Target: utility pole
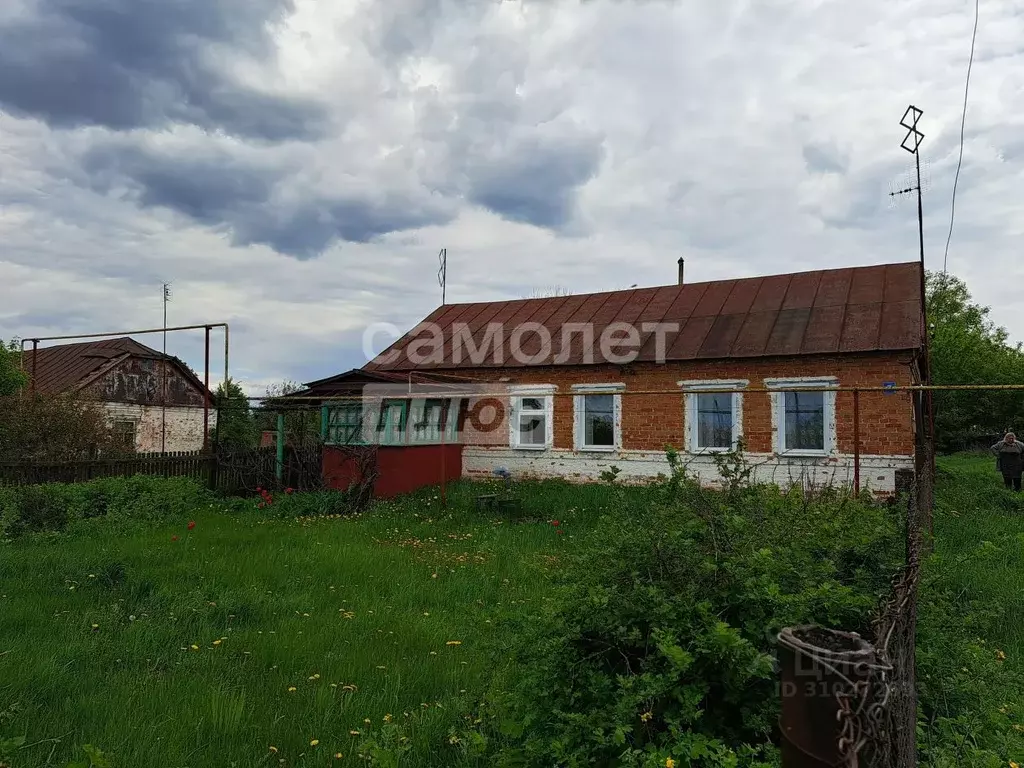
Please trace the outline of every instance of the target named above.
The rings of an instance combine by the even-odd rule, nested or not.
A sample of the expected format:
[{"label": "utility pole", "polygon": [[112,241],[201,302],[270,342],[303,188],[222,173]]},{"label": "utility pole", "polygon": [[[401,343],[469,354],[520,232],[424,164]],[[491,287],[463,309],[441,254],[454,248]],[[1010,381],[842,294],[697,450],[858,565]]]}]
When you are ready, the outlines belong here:
[{"label": "utility pole", "polygon": [[164,282],[162,288],[163,312],[163,331],[162,336],[163,340],[162,349],[161,372],[161,453],[166,453],[166,395],[167,393],[166,384],[167,351],[166,347],[167,333],[167,304],[170,298],[170,283]]}]

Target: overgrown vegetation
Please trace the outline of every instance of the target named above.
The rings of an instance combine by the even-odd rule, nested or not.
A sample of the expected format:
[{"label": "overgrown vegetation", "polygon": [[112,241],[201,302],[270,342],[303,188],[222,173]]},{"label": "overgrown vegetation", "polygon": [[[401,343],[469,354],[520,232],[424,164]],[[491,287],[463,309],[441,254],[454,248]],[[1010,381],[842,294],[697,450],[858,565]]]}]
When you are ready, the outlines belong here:
[{"label": "overgrown vegetation", "polygon": [[[495,655],[512,659],[485,702],[485,734],[501,764],[578,766],[771,765],[778,759],[772,741],[778,711],[773,658],[774,636],[785,626],[815,622],[869,633],[871,617],[902,557],[901,537],[891,511],[835,493],[817,497],[736,483],[723,493],[704,490],[676,466],[674,473],[641,508],[614,507],[599,519],[590,535],[562,558],[550,593],[539,611],[513,618],[500,636]],[[632,489],[615,488],[621,498]]]},{"label": "overgrown vegetation", "polygon": [[[38,489],[0,489],[2,519],[17,518],[0,549],[0,756],[16,768],[83,761],[83,745],[97,745],[111,765],[246,765],[573,766],[776,766],[773,636],[783,626],[810,621],[869,633],[868,621],[903,553],[898,511],[835,493],[786,492],[747,484],[741,456],[723,457],[735,480],[719,493],[701,489],[680,472],[644,487],[621,486],[612,470],[603,485],[519,482],[514,490],[523,503],[514,522],[475,510],[480,483],[451,485],[448,508],[429,490],[347,516],[337,494],[264,493],[249,500],[219,500],[186,481],[135,478]],[[1024,608],[1018,599],[1024,535],[1021,499],[999,488],[990,458],[944,460],[939,483],[935,554],[926,564],[919,633],[920,739],[923,765],[999,767],[1024,759]]]},{"label": "overgrown vegetation", "polygon": [[20,361],[20,345],[16,339],[9,342],[0,339],[0,397],[14,395],[28,383],[28,376],[21,370]]},{"label": "overgrown vegetation", "polygon": [[1018,496],[1002,489],[990,456],[960,457],[941,459],[935,518],[935,552],[925,566],[919,610],[918,640],[919,738],[923,763],[936,768],[986,768],[1024,762],[1024,602],[1021,598],[1024,568],[1024,504]]},{"label": "overgrown vegetation", "polygon": [[[927,278],[927,297],[929,321],[933,325],[930,348],[934,383],[942,385],[984,385],[1017,384],[1024,382],[1024,352],[1020,343],[1011,344],[1006,330],[995,325],[989,318],[990,309],[974,303],[965,283],[952,275],[931,272]],[[1024,431],[1024,390],[965,390],[961,391],[939,391],[934,394],[938,448],[946,452],[987,446],[1007,430]]]}]

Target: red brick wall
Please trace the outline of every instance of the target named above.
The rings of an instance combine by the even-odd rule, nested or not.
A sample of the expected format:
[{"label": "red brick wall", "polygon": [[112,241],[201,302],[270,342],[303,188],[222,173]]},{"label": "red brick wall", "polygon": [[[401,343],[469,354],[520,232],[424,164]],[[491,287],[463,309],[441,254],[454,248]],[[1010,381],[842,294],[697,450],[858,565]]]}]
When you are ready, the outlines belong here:
[{"label": "red brick wall", "polygon": [[[571,385],[586,383],[625,383],[626,391],[622,396],[622,437],[624,449],[661,451],[666,445],[683,446],[684,400],[678,380],[723,379],[748,379],[750,389],[762,388],[765,378],[835,376],[842,387],[861,386],[879,387],[888,380],[902,386],[913,384],[909,355],[874,354],[838,356],[668,363],[637,363],[627,366],[608,365],[462,369],[451,373],[490,382],[507,377],[510,384],[553,384],[559,388],[554,400],[554,447],[568,449],[573,448],[573,404]],[[906,394],[860,393],[861,453],[879,455],[912,455],[914,451],[911,397]],[[748,451],[760,453],[773,451],[770,395],[762,392],[745,392],[743,399],[743,429]],[[836,429],[839,452],[853,454],[853,394],[848,392],[836,393]],[[653,390],[668,390],[671,394],[629,394]]]}]

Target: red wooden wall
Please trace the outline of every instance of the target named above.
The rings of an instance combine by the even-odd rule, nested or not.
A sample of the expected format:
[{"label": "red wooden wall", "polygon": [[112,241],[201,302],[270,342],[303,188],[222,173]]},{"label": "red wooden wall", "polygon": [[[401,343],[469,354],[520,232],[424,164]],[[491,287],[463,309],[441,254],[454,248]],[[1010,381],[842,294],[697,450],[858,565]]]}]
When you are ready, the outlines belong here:
[{"label": "red wooden wall", "polygon": [[[448,483],[460,479],[462,472],[462,446],[458,444],[416,446],[379,446],[377,450],[378,476],[375,486],[375,497],[388,498],[429,486],[440,485],[443,476]],[[356,479],[358,470],[354,461],[336,448],[325,446],[323,458],[323,474],[328,487],[344,490]]]}]

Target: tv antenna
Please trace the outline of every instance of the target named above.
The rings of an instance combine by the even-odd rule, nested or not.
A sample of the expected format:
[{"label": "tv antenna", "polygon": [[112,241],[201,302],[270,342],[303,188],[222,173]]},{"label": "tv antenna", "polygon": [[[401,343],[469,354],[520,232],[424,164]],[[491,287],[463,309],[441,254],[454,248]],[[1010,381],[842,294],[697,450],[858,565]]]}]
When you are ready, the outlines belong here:
[{"label": "tv antenna", "polygon": [[444,306],[446,302],[446,284],[447,262],[447,257],[446,248],[442,248],[438,255],[440,267],[438,271],[438,281],[442,291],[442,306]]}]

